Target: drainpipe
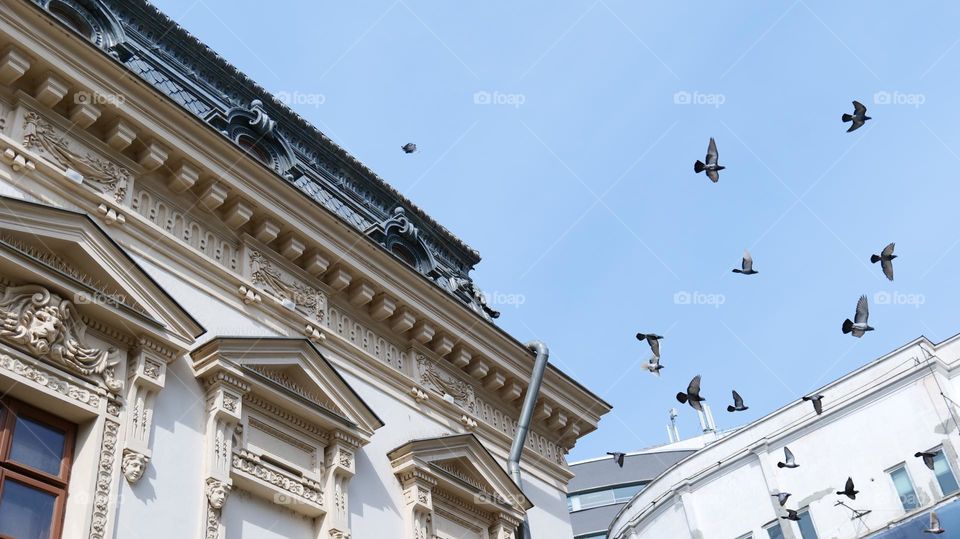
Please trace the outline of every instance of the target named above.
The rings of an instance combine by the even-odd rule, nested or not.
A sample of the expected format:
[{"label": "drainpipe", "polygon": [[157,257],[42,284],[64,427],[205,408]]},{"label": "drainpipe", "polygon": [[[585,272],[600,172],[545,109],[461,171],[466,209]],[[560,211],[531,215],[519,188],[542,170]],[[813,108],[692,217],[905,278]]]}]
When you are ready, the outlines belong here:
[{"label": "drainpipe", "polygon": [[[536,356],[531,379],[524,401],[519,419],[516,433],[512,445],[508,462],[508,471],[516,484],[522,491],[522,482],[520,461],[537,399],[548,361],[549,355],[548,347],[541,341],[535,340],[527,343],[527,348],[534,352]],[[530,539],[529,522],[525,515],[519,535],[524,539]]]}]

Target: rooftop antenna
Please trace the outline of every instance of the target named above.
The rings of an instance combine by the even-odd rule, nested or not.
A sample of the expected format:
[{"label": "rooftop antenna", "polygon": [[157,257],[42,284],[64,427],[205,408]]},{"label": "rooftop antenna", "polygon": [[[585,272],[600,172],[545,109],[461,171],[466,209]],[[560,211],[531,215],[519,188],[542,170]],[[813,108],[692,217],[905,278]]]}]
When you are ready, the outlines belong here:
[{"label": "rooftop antenna", "polygon": [[703,411],[698,411],[698,415],[703,433],[716,433],[716,426],[709,405],[705,404],[702,404]]},{"label": "rooftop antenna", "polygon": [[866,526],[866,522],[863,522],[862,517],[872,512],[872,510],[861,510],[855,509],[847,505],[844,501],[840,500],[835,503],[835,506],[842,506],[846,508],[852,512],[851,520],[859,519],[864,526]]},{"label": "rooftop antenna", "polygon": [[676,420],[678,416],[678,410],[675,408],[670,408],[669,413],[670,425],[667,426],[668,437],[671,443],[679,442],[680,438]]}]

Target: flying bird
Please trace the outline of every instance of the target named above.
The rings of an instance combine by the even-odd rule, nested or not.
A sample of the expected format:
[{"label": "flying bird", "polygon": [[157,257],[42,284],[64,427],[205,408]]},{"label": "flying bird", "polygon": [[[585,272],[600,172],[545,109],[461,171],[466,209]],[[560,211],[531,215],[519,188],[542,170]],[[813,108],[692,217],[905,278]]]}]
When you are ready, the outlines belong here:
[{"label": "flying bird", "polygon": [[659,377],[660,375],[660,370],[665,367],[660,364],[660,358],[654,355],[647,363],[643,365],[645,369]]},{"label": "flying bird", "polygon": [[788,499],[791,495],[790,493],[786,492],[782,492],[775,494],[770,495],[777,498],[780,506],[783,507]]},{"label": "flying bird", "polygon": [[894,280],[893,266],[892,263],[893,259],[897,258],[897,255],[893,254],[895,243],[889,243],[881,252],[879,256],[875,254],[871,255],[871,263],[881,262],[881,267],[884,274],[890,281]]},{"label": "flying bird", "polygon": [[808,401],[812,402],[815,411],[817,415],[822,415],[822,403],[823,395],[818,394],[813,396],[806,396],[802,397],[802,401]]},{"label": "flying bird", "polygon": [[930,523],[928,528],[922,531],[925,533],[937,534],[941,534],[946,531],[941,527],[940,521],[935,511],[930,511]]},{"label": "flying bird", "polygon": [[857,101],[853,101],[852,103],[854,107],[854,114],[842,114],[842,122],[853,122],[847,132],[851,132],[861,127],[866,121],[872,118],[866,115],[867,108],[861,103]]},{"label": "flying bird", "polygon": [[705,159],[706,163],[702,162],[698,160],[695,162],[694,169],[696,173],[705,172],[708,178],[715,183],[719,181],[719,171],[727,168],[717,164],[718,158],[718,153],[716,144],[714,138],[711,137],[708,146],[707,153]]},{"label": "flying bird", "polygon": [[874,330],[874,328],[868,325],[869,312],[867,298],[864,294],[858,299],[854,321],[852,323],[848,318],[843,322],[842,331],[845,334],[852,333],[853,336],[859,338],[863,336],[865,332]]},{"label": "flying bird", "polygon": [[778,462],[777,464],[778,468],[798,468],[799,466],[795,461],[795,457],[788,447],[785,446],[784,449],[785,462]]},{"label": "flying bird", "polygon": [[936,453],[926,452],[917,452],[914,456],[922,459],[925,466],[930,470],[934,470],[934,458],[936,457]]},{"label": "flying bird", "polygon": [[614,460],[621,469],[623,467],[625,454],[626,453],[620,452],[607,452],[608,455],[612,456]]},{"label": "flying bird", "polygon": [[415,153],[417,150],[417,145],[413,143],[408,143],[404,145],[400,148],[405,152],[403,153],[410,154]]},{"label": "flying bird", "polygon": [[748,407],[744,405],[744,401],[737,391],[733,390],[732,393],[734,404],[727,406],[727,411],[730,412],[740,411],[744,411],[748,409]]},{"label": "flying bird", "polygon": [[700,396],[700,391],[701,375],[698,374],[692,379],[687,388],[686,393],[680,391],[675,398],[682,404],[689,402],[690,406],[696,410],[703,411],[701,403],[706,400]]},{"label": "flying bird", "polygon": [[660,346],[659,341],[665,337],[652,333],[647,334],[641,333],[637,333],[636,338],[640,341],[646,341],[650,347],[655,357],[659,359],[660,357]]},{"label": "flying bird", "polygon": [[741,265],[741,269],[733,269],[732,272],[747,275],[751,275],[759,273],[753,269],[753,260],[748,250],[745,249]]},{"label": "flying bird", "polygon": [[781,516],[781,519],[784,519],[794,521],[799,521],[801,520],[799,516],[797,511],[792,509],[786,509],[787,513],[787,516]]},{"label": "flying bird", "polygon": [[852,477],[848,477],[847,481],[846,481],[844,490],[835,492],[838,496],[843,494],[852,500],[856,500],[856,495],[860,491],[855,490],[854,483]]}]

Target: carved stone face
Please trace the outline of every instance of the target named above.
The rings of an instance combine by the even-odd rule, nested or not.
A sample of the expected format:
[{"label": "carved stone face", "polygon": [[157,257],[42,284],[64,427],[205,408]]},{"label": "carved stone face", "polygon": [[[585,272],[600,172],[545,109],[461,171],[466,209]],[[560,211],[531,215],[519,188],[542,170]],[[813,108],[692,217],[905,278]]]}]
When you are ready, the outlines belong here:
[{"label": "carved stone face", "polygon": [[225,502],[228,492],[227,487],[222,483],[218,481],[208,481],[206,492],[210,506],[215,509],[221,509]]},{"label": "carved stone face", "polygon": [[29,318],[26,325],[29,344],[33,349],[42,354],[48,353],[52,344],[56,341],[61,329],[61,323],[58,311],[55,307],[47,306],[37,310]]},{"label": "carved stone face", "polygon": [[129,452],[124,455],[122,465],[122,472],[128,482],[132,484],[137,482],[142,476],[146,466],[147,458],[143,455],[133,452]]}]

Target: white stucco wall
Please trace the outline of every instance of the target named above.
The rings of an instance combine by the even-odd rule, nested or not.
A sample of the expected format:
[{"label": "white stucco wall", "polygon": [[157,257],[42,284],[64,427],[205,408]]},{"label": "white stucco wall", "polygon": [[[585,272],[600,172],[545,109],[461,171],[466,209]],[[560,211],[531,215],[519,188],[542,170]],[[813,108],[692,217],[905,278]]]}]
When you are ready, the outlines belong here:
[{"label": "white stucco wall", "polygon": [[[755,537],[767,537],[761,526],[785,514],[769,493],[783,491],[793,494],[785,507],[796,509],[807,507],[820,538],[849,539],[907,517],[887,471],[904,462],[922,507],[908,514],[920,513],[942,498],[935,476],[913,453],[943,446],[954,470],[959,470],[955,450],[960,440],[936,381],[950,397],[956,391],[953,367],[959,366],[955,342],[948,342],[936,350],[945,367],[934,375],[927,366],[915,364],[913,357],[924,357],[916,345],[904,348],[824,388],[824,415],[817,417],[808,403],[794,403],[723,438],[681,462],[652,483],[629,504],[614,523],[611,537],[728,539],[752,532]],[[648,510],[653,503],[684,507],[688,519],[681,528],[673,510]],[[860,492],[855,502],[836,495],[850,476]],[[777,468],[776,463],[782,460],[785,445],[795,454],[800,469]],[[873,511],[861,520],[851,520],[850,510],[833,505],[841,499],[854,508]],[[788,537],[800,537],[794,524],[780,520]]]}]

